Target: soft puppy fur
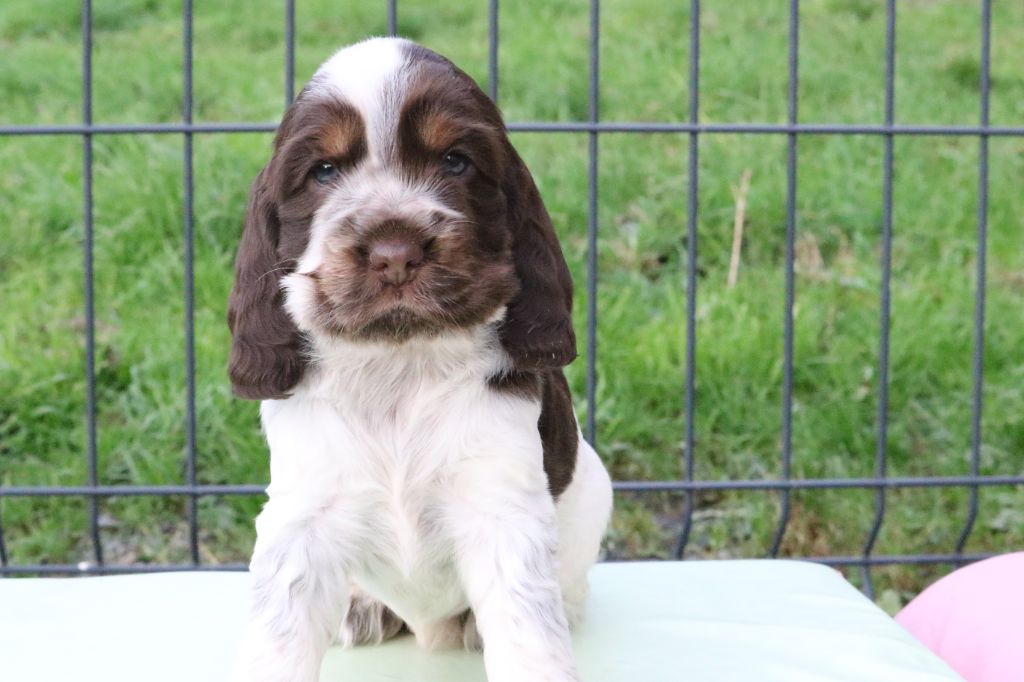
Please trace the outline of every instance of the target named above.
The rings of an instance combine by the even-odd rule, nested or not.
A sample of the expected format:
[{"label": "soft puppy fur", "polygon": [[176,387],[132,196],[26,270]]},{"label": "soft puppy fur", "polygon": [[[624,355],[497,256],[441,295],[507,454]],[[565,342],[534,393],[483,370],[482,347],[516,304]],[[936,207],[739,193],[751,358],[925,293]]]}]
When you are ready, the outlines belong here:
[{"label": "soft puppy fur", "polygon": [[251,563],[252,609],[232,679],[301,682],[316,680],[326,647],[380,642],[407,628],[422,646],[482,646],[490,682],[566,682],[578,679],[568,629],[579,615],[587,592],[586,571],[596,559],[611,509],[611,484],[601,461],[580,435],[563,369],[576,355],[571,319],[572,282],[551,223],[529,172],[509,142],[499,111],[473,81],[447,59],[401,39],[372,39],[341,50],[322,65],[283,117],[271,159],[253,184],[229,305],[229,323],[233,336],[229,372],[235,394],[262,401],[261,418],[271,453],[269,500],[256,522],[258,536]]}]

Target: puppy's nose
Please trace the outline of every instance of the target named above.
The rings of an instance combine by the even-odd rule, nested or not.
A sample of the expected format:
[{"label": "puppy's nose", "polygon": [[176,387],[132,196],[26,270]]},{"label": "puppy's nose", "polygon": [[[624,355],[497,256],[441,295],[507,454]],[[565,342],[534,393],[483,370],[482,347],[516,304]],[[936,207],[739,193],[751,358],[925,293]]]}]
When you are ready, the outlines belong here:
[{"label": "puppy's nose", "polygon": [[371,270],[379,275],[385,282],[397,286],[403,285],[413,277],[416,268],[422,264],[424,256],[423,247],[403,239],[389,239],[375,242],[371,247],[369,254],[369,266]]}]

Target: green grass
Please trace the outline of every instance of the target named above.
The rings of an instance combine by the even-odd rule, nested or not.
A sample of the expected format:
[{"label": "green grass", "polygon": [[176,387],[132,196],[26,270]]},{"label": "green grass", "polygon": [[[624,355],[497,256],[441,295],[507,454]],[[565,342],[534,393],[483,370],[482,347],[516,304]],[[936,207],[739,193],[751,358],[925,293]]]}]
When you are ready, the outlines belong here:
[{"label": "green grass", "polygon": [[[96,357],[100,479],[107,484],[170,484],[184,481],[184,351],[180,135],[95,138]],[[687,136],[606,134],[600,137],[598,447],[617,478],[679,478],[682,460],[687,178]],[[699,279],[697,293],[696,474],[709,479],[774,477],[779,474],[785,209],[785,137],[708,134],[700,143]],[[85,482],[81,140],[73,137],[0,138],[0,485],[76,485]],[[876,437],[883,139],[877,136],[809,136],[799,139],[793,454],[794,477],[872,475]],[[904,476],[965,474],[969,469],[972,326],[975,287],[978,140],[916,136],[895,141],[889,474]],[[248,183],[268,156],[268,134],[198,135],[195,141],[195,269],[199,480],[204,483],[265,481],[268,468],[255,405],[231,399],[223,371],[229,341],[223,314]],[[983,474],[1024,472],[1024,196],[1024,139],[995,137],[991,141]],[[608,121],[683,121],[688,113],[688,10],[659,0],[608,0],[602,4],[600,116]],[[180,115],[181,19],[178,3],[95,1],[95,121],[104,123],[177,121]],[[195,118],[200,121],[273,121],[281,114],[283,55],[280,3],[196,3]],[[701,118],[710,122],[785,122],[786,113],[786,3],[720,0],[706,3],[702,18]],[[502,4],[500,102],[509,120],[583,120],[587,115],[588,3],[532,1]],[[869,0],[805,0],[801,8],[800,121],[881,123],[884,110],[884,9]],[[974,124],[978,120],[979,18],[975,3],[914,0],[899,4],[895,118],[901,123]],[[0,98],[6,123],[74,123],[81,119],[79,16],[73,2],[9,0],[0,9]],[[577,327],[585,323],[586,137],[521,133],[513,138],[536,175],[577,281]],[[115,498],[101,502],[104,545],[109,561],[181,561],[188,557],[183,499]],[[12,561],[72,562],[90,558],[85,504],[80,500],[7,498],[0,503]],[[794,493],[784,554],[859,554],[874,515],[874,491],[845,490]],[[777,492],[701,494],[689,555],[761,556],[771,544],[779,508]],[[966,519],[967,492],[950,488],[891,492],[878,553],[948,552]],[[486,2],[401,2],[400,31],[448,55],[482,81],[487,77]],[[316,1],[299,3],[297,71],[301,83],[335,47],[386,30],[384,4]],[[1024,124],[1024,8],[1016,3],[994,3],[992,123]],[[621,497],[608,545],[615,556],[667,556],[678,530],[679,495]],[[202,554],[207,562],[244,560],[260,500],[212,497],[200,500]],[[1024,547],[1024,490],[986,487],[968,551],[997,551]],[[726,288],[736,184],[747,169],[751,175],[739,282]],[[904,598],[946,567],[879,569],[881,586]],[[585,357],[568,370],[582,418]]]}]

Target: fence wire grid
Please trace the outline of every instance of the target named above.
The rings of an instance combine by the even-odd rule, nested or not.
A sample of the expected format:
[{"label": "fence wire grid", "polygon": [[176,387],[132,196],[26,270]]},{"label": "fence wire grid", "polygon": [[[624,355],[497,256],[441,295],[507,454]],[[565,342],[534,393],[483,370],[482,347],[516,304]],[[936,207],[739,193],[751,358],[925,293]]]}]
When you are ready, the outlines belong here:
[{"label": "fence wire grid", "polygon": [[[613,482],[616,492],[677,492],[686,498],[673,554],[682,559],[692,531],[696,493],[718,491],[764,491],[778,495],[780,512],[768,556],[777,558],[791,517],[790,494],[798,490],[855,489],[875,492],[874,517],[860,554],[848,556],[809,556],[804,558],[831,566],[860,568],[864,591],[874,597],[871,567],[896,564],[964,564],[990,555],[964,552],[977,519],[979,488],[1024,485],[1024,475],[980,475],[982,433],[989,141],[992,136],[1024,137],[1024,127],[989,126],[992,0],[980,1],[981,33],[979,118],[977,125],[907,125],[894,122],[896,31],[896,1],[886,0],[884,124],[801,123],[798,117],[800,0],[789,0],[787,117],[784,124],[750,123],[703,123],[700,119],[700,0],[690,1],[689,40],[689,104],[686,122],[602,122],[599,109],[600,2],[591,0],[589,7],[588,117],[578,122],[513,121],[507,125],[511,132],[574,133],[587,136],[587,267],[585,436],[593,443],[596,433],[598,237],[598,137],[603,133],[674,133],[688,137],[686,209],[686,299],[683,460],[681,480]],[[88,505],[92,560],[78,564],[18,564],[8,555],[0,520],[0,577],[21,574],[110,574],[188,570],[246,570],[243,564],[209,564],[200,560],[197,500],[204,496],[261,496],[266,488],[261,484],[206,485],[197,483],[193,263],[193,143],[194,135],[273,132],[278,124],[257,122],[207,123],[193,121],[193,1],[183,0],[183,101],[180,123],[126,124],[94,124],[92,96],[93,13],[91,0],[81,3],[82,93],[81,123],[69,125],[0,125],[0,136],[80,136],[82,140],[83,261],[84,265],[87,482],[78,486],[0,486],[0,499],[20,497],[85,498]],[[126,136],[142,134],[182,135],[183,143],[184,326],[183,335],[186,368],[185,481],[177,485],[101,485],[97,467],[95,306],[93,288],[93,144],[96,136]],[[785,259],[785,292],[783,324],[783,373],[779,477],[771,479],[699,480],[695,477],[695,384],[700,188],[698,165],[701,136],[719,134],[772,135],[786,138]],[[851,135],[880,137],[883,147],[880,318],[878,374],[877,441],[872,478],[794,478],[791,473],[793,394],[794,288],[798,142],[801,135]],[[973,371],[969,472],[959,476],[888,477],[887,473],[890,296],[893,208],[893,147],[896,136],[958,136],[978,139],[975,300],[973,326]],[[111,564],[104,560],[99,509],[101,499],[133,496],[179,496],[187,499],[190,562],[179,564]],[[878,555],[873,551],[886,514],[887,492],[899,489],[955,487],[970,491],[966,519],[954,547],[947,553]],[[295,90],[295,0],[284,0],[284,105],[291,104]],[[488,0],[488,95],[498,101],[499,1]],[[388,34],[400,36],[398,0],[387,1]]]}]

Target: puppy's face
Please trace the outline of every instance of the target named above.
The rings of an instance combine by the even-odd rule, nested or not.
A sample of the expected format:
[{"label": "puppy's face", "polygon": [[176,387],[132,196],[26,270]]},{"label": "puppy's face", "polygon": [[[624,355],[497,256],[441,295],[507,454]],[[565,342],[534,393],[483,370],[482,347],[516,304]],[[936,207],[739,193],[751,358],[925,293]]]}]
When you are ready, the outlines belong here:
[{"label": "puppy's face", "polygon": [[508,309],[499,336],[512,357],[533,357],[544,365],[561,366],[575,354],[570,321],[571,281],[546,213],[529,174],[508,141],[498,110],[470,78],[444,58],[405,40],[374,39],[340,51],[321,67],[286,113],[276,138],[273,156],[254,184],[229,313],[234,339],[231,374],[236,392],[244,397],[280,397],[302,374],[300,330],[307,335],[335,335],[359,341],[399,344],[417,335],[435,335],[480,324]]},{"label": "puppy's face", "polygon": [[289,313],[302,327],[359,339],[401,342],[416,334],[431,334],[481,323],[509,302],[518,289],[511,256],[512,236],[508,218],[508,200],[502,190],[509,162],[501,121],[494,107],[469,78],[435,55],[407,43],[369,43],[341,53],[322,67],[285,118],[273,163],[288,180],[279,199],[282,235],[305,247],[286,256],[297,259],[296,271],[285,280]]}]

